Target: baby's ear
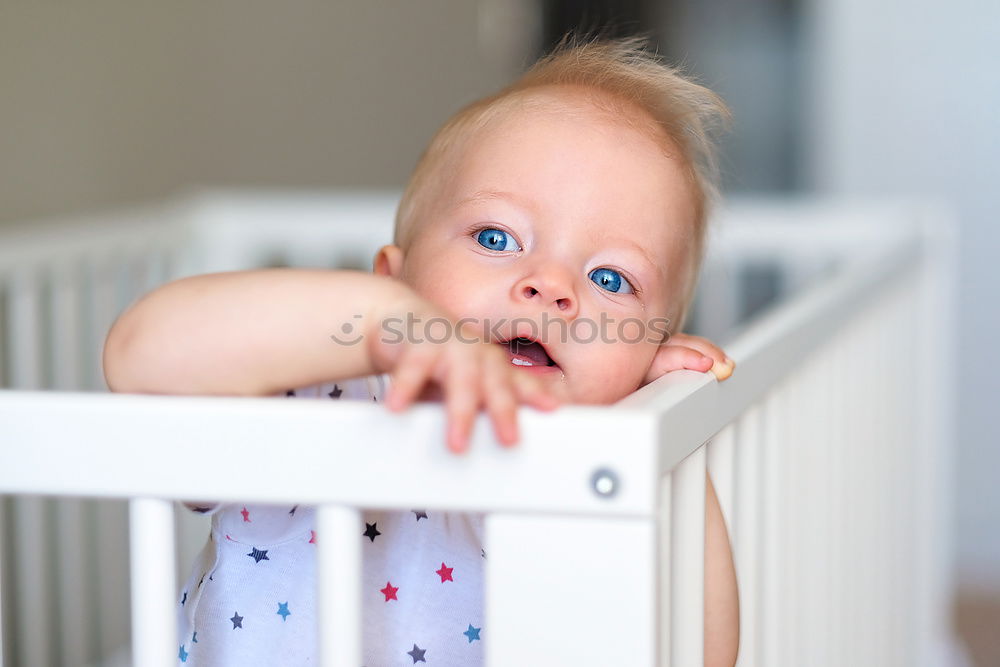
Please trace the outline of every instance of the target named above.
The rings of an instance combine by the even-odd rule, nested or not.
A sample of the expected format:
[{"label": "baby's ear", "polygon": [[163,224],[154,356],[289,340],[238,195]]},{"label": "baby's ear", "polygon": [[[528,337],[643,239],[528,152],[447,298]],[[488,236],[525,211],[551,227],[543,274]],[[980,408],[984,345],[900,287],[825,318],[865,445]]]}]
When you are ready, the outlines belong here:
[{"label": "baby's ear", "polygon": [[376,275],[386,276],[396,278],[400,278],[403,261],[403,253],[402,249],[394,245],[385,245],[380,248],[376,254],[373,264],[373,270]]}]

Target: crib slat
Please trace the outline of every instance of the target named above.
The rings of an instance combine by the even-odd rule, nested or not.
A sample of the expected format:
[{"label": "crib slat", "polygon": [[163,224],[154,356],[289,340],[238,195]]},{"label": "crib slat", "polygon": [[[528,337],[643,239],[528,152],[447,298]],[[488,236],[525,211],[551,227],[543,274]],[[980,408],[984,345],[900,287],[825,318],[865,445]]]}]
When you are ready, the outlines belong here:
[{"label": "crib slat", "polygon": [[85,534],[84,502],[76,500],[57,500],[55,504],[55,533],[59,544],[64,547],[55,550],[55,564],[57,587],[59,594],[57,609],[59,620],[62,663],[69,665],[86,665],[91,655],[94,630],[89,611],[93,593],[91,571],[91,553],[87,548],[88,541]]},{"label": "crib slat", "polygon": [[717,434],[707,446],[707,460],[708,468],[731,538],[734,515],[735,489],[735,473],[734,469],[735,453],[736,423],[734,422]]},{"label": "crib slat", "polygon": [[100,553],[97,564],[95,582],[96,593],[102,612],[94,618],[98,633],[98,649],[101,655],[110,655],[119,650],[128,642],[130,613],[129,606],[130,597],[126,579],[123,575],[130,567],[129,534],[129,508],[127,503],[113,500],[98,500],[89,505],[93,512],[94,542],[99,545]]},{"label": "crib slat", "polygon": [[734,519],[731,531],[734,537],[733,547],[740,603],[740,645],[738,655],[739,666],[762,664],[758,661],[759,640],[759,620],[761,612],[760,585],[763,562],[761,555],[762,542],[760,538],[762,502],[761,467],[760,407],[754,406],[738,420],[735,451],[736,492]]},{"label": "crib slat", "polygon": [[835,363],[833,345],[829,343],[821,350],[815,378],[814,411],[817,427],[814,431],[816,458],[815,472],[817,500],[813,524],[806,527],[813,542],[813,599],[825,600],[826,604],[816,608],[812,616],[813,625],[810,630],[810,645],[815,655],[822,656],[824,661],[829,663],[833,660],[832,615],[835,611],[832,607],[834,592],[831,586],[831,573],[834,561],[830,541],[834,539],[834,521],[833,452],[837,445],[835,398],[834,393],[843,390],[835,385]]},{"label": "crib slat", "polygon": [[13,500],[12,525],[12,534],[17,556],[13,565],[15,579],[14,594],[16,615],[12,620],[18,636],[17,653],[14,659],[14,664],[33,665],[50,665],[56,662],[48,629],[51,622],[50,605],[52,576],[51,561],[45,534],[48,500],[36,497],[18,497]]},{"label": "crib slat", "polygon": [[671,518],[672,514],[672,474],[661,475],[659,490],[658,521],[659,541],[658,570],[659,586],[658,609],[659,621],[658,625],[657,648],[660,667],[671,667],[672,619],[675,610],[671,609],[672,594],[671,579],[673,546]]},{"label": "crib slat", "polygon": [[78,390],[82,388],[80,348],[82,332],[80,318],[80,276],[74,264],[57,266],[52,273],[51,323],[52,323],[50,356],[52,365],[53,389],[65,391]]},{"label": "crib slat", "polygon": [[317,565],[321,662],[324,667],[357,667],[361,662],[361,590],[362,568],[360,535],[361,515],[357,509],[334,505],[317,507],[317,534],[318,560]]},{"label": "crib slat", "polygon": [[781,419],[783,430],[779,474],[781,494],[780,506],[782,513],[780,551],[784,558],[780,581],[779,614],[784,629],[779,664],[790,667],[803,664],[800,652],[806,625],[805,610],[796,609],[796,598],[806,585],[802,571],[803,564],[799,555],[808,545],[806,537],[801,529],[805,517],[809,515],[813,499],[808,483],[810,462],[808,456],[813,443],[808,437],[808,426],[804,425],[804,411],[808,409],[810,398],[808,387],[808,366],[800,365],[790,375],[781,391],[784,395]]},{"label": "crib slat", "polygon": [[783,566],[781,550],[782,529],[784,518],[781,504],[782,496],[781,485],[783,481],[780,475],[782,454],[781,439],[781,388],[771,393],[765,401],[762,414],[762,441],[761,456],[763,472],[761,484],[763,488],[761,532],[761,559],[760,600],[757,644],[760,648],[757,663],[763,667],[780,666],[783,620],[780,616],[780,597],[783,573]]},{"label": "crib slat", "polygon": [[827,403],[831,420],[831,428],[828,441],[829,457],[830,512],[827,550],[830,564],[828,570],[829,608],[827,625],[830,665],[846,664],[846,619],[845,588],[846,561],[844,557],[846,538],[845,488],[848,455],[846,449],[849,396],[846,369],[849,353],[844,334],[840,332],[831,345],[831,370],[828,380],[830,389]]},{"label": "crib slat", "polygon": [[86,332],[82,337],[84,344],[83,360],[85,388],[101,391],[105,389],[102,360],[103,342],[118,311],[116,300],[116,288],[113,275],[109,267],[97,258],[91,258],[86,265],[86,274],[88,302],[84,311],[86,319],[84,326]]},{"label": "crib slat", "polygon": [[671,615],[671,641],[672,666],[677,667],[694,667],[703,664],[704,644],[704,571],[706,450],[703,446],[680,462],[672,474],[672,530]]},{"label": "crib slat", "polygon": [[[56,570],[60,598],[57,609],[60,621],[62,657],[63,664],[84,665],[91,657],[91,640],[95,632],[88,606],[94,592],[92,586],[94,579],[89,570],[92,554],[85,546],[83,500],[60,500],[55,502],[56,534],[61,544],[72,545],[68,548],[55,550]],[[64,391],[79,390],[82,386],[80,300],[79,301],[80,277],[74,263],[55,266],[52,272],[51,327],[49,355],[52,361],[53,388]]]},{"label": "crib slat", "polygon": [[25,270],[15,272],[8,286],[7,302],[9,330],[10,370],[11,386],[20,389],[41,389],[43,384],[42,353],[40,342],[42,338],[41,309],[41,285],[36,275]]},{"label": "crib slat", "polygon": [[651,517],[588,517],[495,513],[486,517],[486,568],[484,636],[488,667],[515,665],[626,665],[645,666],[654,664],[656,616],[656,521]]},{"label": "crib slat", "polygon": [[9,640],[5,642],[9,635],[10,630],[7,624],[7,615],[4,609],[6,601],[7,589],[6,578],[7,574],[6,543],[7,528],[6,513],[7,498],[0,496],[0,667],[7,661],[6,652],[9,645]]},{"label": "crib slat", "polygon": [[157,499],[134,499],[129,502],[132,605],[132,640],[134,665],[166,667],[176,665],[178,652],[175,612],[175,564],[173,507],[171,502]]}]

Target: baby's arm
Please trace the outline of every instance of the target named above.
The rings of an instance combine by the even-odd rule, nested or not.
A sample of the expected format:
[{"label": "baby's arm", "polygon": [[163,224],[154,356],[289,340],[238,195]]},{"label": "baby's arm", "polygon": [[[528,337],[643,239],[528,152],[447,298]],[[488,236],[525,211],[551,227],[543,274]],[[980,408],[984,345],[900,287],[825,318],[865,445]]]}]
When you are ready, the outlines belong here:
[{"label": "baby's arm", "polygon": [[113,325],[104,347],[104,369],[108,387],[115,392],[209,395],[276,395],[290,388],[391,371],[394,379],[387,401],[389,409],[402,410],[428,385],[443,389],[448,419],[448,444],[455,452],[465,449],[476,412],[485,407],[501,443],[512,444],[517,440],[517,404],[527,404],[540,409],[554,409],[559,399],[536,378],[515,369],[499,346],[478,340],[474,332],[466,330],[442,343],[402,336],[402,326],[383,331],[385,322],[428,321],[449,316],[402,283],[388,277],[349,271],[270,269],[209,274],[180,279],[152,291],[126,310]]},{"label": "baby's arm", "polygon": [[406,287],[388,278],[348,271],[276,269],[208,274],[177,280],[148,293],[124,312],[109,331],[104,350],[104,370],[109,389],[118,392],[233,395],[273,395],[291,387],[305,386],[332,379],[362,376],[376,371],[365,340],[353,345],[336,344],[329,335],[343,333],[345,325],[353,328],[351,340],[366,332],[360,327],[373,321],[375,305],[404,299]]},{"label": "baby's arm", "polygon": [[706,667],[731,667],[736,663],[739,641],[739,599],[734,564],[726,526],[710,476],[706,472],[705,538],[704,625],[704,663]]}]

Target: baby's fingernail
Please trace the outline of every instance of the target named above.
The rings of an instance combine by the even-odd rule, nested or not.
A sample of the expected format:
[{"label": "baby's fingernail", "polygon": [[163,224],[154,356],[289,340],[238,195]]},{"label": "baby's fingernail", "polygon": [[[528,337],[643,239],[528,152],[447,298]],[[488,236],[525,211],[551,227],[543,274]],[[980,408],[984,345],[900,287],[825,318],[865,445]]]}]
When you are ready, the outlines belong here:
[{"label": "baby's fingernail", "polygon": [[460,428],[457,424],[452,424],[449,428],[447,442],[449,450],[456,454],[460,454],[464,452],[466,448],[465,438]]},{"label": "baby's fingernail", "polygon": [[394,387],[390,387],[386,403],[387,407],[391,410],[399,410],[402,406],[402,398],[398,389]]},{"label": "baby's fingernail", "polygon": [[713,363],[711,370],[719,381],[725,380],[732,375],[733,369],[733,363]]},{"label": "baby's fingernail", "polygon": [[503,426],[503,435],[502,442],[505,446],[510,447],[516,445],[519,439],[517,426],[514,424],[507,424]]},{"label": "baby's fingernail", "polygon": [[735,367],[735,362],[727,356],[726,358],[725,356],[725,362],[731,367]]}]

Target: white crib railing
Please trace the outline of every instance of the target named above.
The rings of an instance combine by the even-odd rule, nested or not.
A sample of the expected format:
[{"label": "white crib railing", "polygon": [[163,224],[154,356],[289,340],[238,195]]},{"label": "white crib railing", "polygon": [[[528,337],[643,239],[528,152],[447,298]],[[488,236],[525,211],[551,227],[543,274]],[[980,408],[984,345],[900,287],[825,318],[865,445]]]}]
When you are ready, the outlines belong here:
[{"label": "white crib railing", "polygon": [[[940,213],[925,207],[838,208],[813,204],[745,205],[722,217],[698,312],[703,321],[730,324],[734,318],[710,308],[738,302],[740,262],[768,262],[791,281],[791,295],[723,342],[739,369],[724,385],[701,373],[673,373],[611,407],[571,406],[547,415],[524,411],[521,445],[513,452],[495,447],[484,419],[477,423],[471,455],[459,458],[445,453],[443,411],[431,404],[391,417],[378,405],[261,399],[141,396],[23,390],[99,388],[93,369],[100,339],[116,313],[156,282],[188,273],[269,265],[357,265],[388,237],[392,197],[199,197],[157,210],[142,228],[131,217],[82,225],[51,241],[38,232],[0,237],[7,384],[20,390],[0,392],[0,492],[13,496],[5,514],[4,645],[8,665],[78,664],[109,653],[114,644],[81,620],[103,613],[113,575],[90,582],[93,563],[83,568],[64,552],[86,542],[86,528],[115,523],[115,517],[33,498],[40,495],[130,500],[132,641],[135,665],[173,664],[174,550],[173,500],[196,498],[318,504],[323,665],[360,665],[358,508],[410,508],[486,512],[488,659],[490,665],[700,665],[703,657],[704,470],[711,472],[733,542],[741,600],[740,665],[928,665],[947,633],[948,579],[942,545],[947,532],[948,322],[951,239]],[[207,471],[232,466],[235,447],[256,463],[220,480]],[[371,220],[374,231],[342,233],[341,221]],[[65,643],[55,643],[45,632],[46,622],[64,630]],[[90,266],[87,281],[74,280],[74,267]],[[194,455],[206,465],[184,465]]]}]

